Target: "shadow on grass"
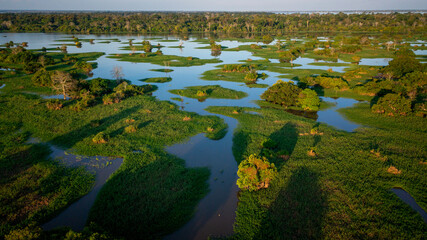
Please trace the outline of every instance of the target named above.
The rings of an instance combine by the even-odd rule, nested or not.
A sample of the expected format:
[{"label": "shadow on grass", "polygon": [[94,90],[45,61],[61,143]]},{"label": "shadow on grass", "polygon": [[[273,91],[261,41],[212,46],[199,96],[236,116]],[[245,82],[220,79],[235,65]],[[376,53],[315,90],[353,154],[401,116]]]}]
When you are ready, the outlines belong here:
[{"label": "shadow on grass", "polygon": [[297,142],[298,138],[298,131],[293,123],[289,122],[288,122],[281,128],[273,133],[269,136],[270,139],[277,143],[277,148],[276,146],[279,155],[277,160],[270,159],[272,160],[272,161],[276,166],[279,170],[285,162],[283,158],[283,157],[287,156],[291,156],[293,152]]},{"label": "shadow on grass", "polygon": [[318,182],[318,174],[305,167],[300,167],[292,173],[288,185],[281,190],[275,201],[271,206],[268,212],[267,217],[260,228],[262,230],[255,239],[322,239],[322,220],[327,209],[326,197]]},{"label": "shadow on grass", "polygon": [[205,168],[196,168],[186,169],[183,162],[163,152],[146,152],[142,154],[133,154],[131,158],[127,158],[123,166],[104,186],[91,210],[88,222],[93,222],[103,229],[114,235],[128,239],[158,239],[178,229],[190,219],[198,202],[208,191],[207,180],[209,176],[209,170]]},{"label": "shadow on grass", "polygon": [[72,147],[77,143],[90,136],[93,136],[100,132],[104,131],[112,125],[126,118],[141,108],[140,106],[137,106],[124,110],[118,113],[102,119],[100,121],[100,125],[95,127],[90,124],[90,123],[83,126],[77,129],[73,130],[66,134],[54,138],[51,142],[68,148]]}]

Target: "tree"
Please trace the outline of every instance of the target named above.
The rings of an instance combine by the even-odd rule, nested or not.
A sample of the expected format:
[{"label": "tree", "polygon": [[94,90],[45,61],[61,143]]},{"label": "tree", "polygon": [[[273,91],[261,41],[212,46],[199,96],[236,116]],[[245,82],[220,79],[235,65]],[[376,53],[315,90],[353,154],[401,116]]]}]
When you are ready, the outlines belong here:
[{"label": "tree", "polygon": [[52,75],[51,80],[52,78],[52,88],[57,92],[63,95],[64,99],[66,99],[66,97],[70,95],[70,93],[76,90],[78,81],[72,78],[72,77],[69,73],[61,71],[55,71]]},{"label": "tree", "polygon": [[296,106],[298,96],[301,91],[301,89],[297,86],[292,83],[294,82],[285,82],[281,80],[278,80],[278,81],[266,90],[261,96],[261,98],[267,100],[265,101],[271,102],[275,104],[278,104],[287,108],[291,106]]},{"label": "tree", "polygon": [[305,110],[316,111],[319,109],[320,101],[320,100],[316,92],[315,91],[308,88],[307,88],[300,92],[300,93],[298,97],[298,104]]},{"label": "tree", "polygon": [[111,72],[112,75],[115,80],[116,80],[117,84],[119,84],[124,76],[123,71],[121,66],[114,66],[113,70]]},{"label": "tree", "polygon": [[94,78],[96,79],[92,79],[89,83],[90,84],[89,87],[90,92],[96,96],[101,96],[110,91],[109,86],[109,81],[101,78]]},{"label": "tree", "polygon": [[372,106],[372,111],[376,113],[385,114],[389,116],[403,115],[407,115],[408,113],[412,111],[411,108],[411,101],[398,94],[389,93],[379,99],[377,103]]},{"label": "tree", "polygon": [[400,78],[404,76],[405,74],[410,73],[416,71],[423,71],[423,66],[415,56],[415,55],[411,50],[405,49],[401,49],[401,50],[395,52],[395,57],[389,62],[388,66],[384,67],[381,71],[383,73],[392,72],[394,77],[396,78]]},{"label": "tree", "polygon": [[260,157],[255,154],[252,154],[247,158],[240,163],[238,169],[237,173],[239,177],[237,184],[241,189],[245,189],[250,191],[254,191],[258,190],[262,188],[268,188],[270,183],[274,178],[277,174],[277,169],[274,164],[269,162],[266,157]]}]

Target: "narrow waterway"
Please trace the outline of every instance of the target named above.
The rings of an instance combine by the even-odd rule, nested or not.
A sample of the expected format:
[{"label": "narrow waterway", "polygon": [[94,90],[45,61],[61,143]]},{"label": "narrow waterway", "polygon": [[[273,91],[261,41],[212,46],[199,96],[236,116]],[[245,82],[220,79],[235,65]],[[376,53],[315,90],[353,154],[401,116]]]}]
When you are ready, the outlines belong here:
[{"label": "narrow waterway", "polygon": [[414,210],[420,214],[426,224],[427,224],[427,212],[417,204],[415,200],[409,193],[404,190],[400,188],[392,188],[391,191],[397,195],[401,200],[407,204]]},{"label": "narrow waterway", "polygon": [[177,144],[166,148],[168,152],[177,156],[185,160],[187,167],[208,167],[211,172],[209,180],[210,191],[198,204],[194,217],[180,229],[164,239],[207,239],[210,235],[221,236],[229,235],[233,233],[233,226],[238,199],[237,198],[238,188],[236,184],[237,176],[237,165],[232,152],[232,145],[233,133],[238,123],[235,119],[229,117],[219,116],[224,119],[228,126],[228,131],[225,137],[220,140],[212,140],[205,137],[204,134],[198,134],[186,142]]}]

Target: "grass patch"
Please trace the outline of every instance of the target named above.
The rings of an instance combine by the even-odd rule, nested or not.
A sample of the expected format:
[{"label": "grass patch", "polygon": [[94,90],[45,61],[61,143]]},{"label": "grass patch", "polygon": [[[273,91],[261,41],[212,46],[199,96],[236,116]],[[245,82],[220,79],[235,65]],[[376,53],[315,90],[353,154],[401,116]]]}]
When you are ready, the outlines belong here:
[{"label": "grass patch", "polygon": [[184,89],[179,89],[169,90],[171,93],[191,98],[202,99],[210,98],[223,99],[239,99],[243,98],[247,96],[247,94],[241,91],[231,90],[233,89],[224,88],[218,85],[211,85],[207,86],[197,86],[187,87]]},{"label": "grass patch", "polygon": [[110,58],[117,59],[118,61],[137,62],[146,62],[154,64],[163,66],[166,62],[172,67],[181,67],[198,66],[210,63],[220,63],[222,60],[214,59],[201,59],[193,57],[185,57],[170,55],[159,55],[153,53],[149,54],[146,54],[144,58],[141,54],[118,54],[107,56]]},{"label": "grass patch", "polygon": [[175,70],[171,69],[163,68],[165,69],[149,69],[149,71],[163,72],[166,73],[172,72]]},{"label": "grass patch", "polygon": [[149,83],[164,83],[172,81],[172,78],[170,77],[156,77],[152,78],[148,78],[142,79],[139,81],[141,81]]}]

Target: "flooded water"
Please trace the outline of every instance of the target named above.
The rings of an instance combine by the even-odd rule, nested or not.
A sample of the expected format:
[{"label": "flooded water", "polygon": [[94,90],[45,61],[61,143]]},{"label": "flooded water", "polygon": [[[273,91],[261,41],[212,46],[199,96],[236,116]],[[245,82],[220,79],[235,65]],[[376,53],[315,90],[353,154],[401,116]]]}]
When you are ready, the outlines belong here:
[{"label": "flooded water", "polygon": [[[136,35],[75,35],[82,39],[94,39],[94,44],[82,41],[82,47],[70,46],[66,47],[69,53],[91,52],[103,52],[107,54],[97,59],[98,66],[93,71],[93,77],[112,78],[111,71],[115,66],[122,66],[124,78],[137,85],[145,84],[139,79],[157,77],[171,77],[173,81],[166,83],[154,83],[159,89],[152,94],[160,100],[170,100],[179,96],[170,93],[169,90],[201,85],[220,85],[225,88],[246,92],[248,96],[242,99],[206,99],[203,103],[195,99],[183,97],[183,102],[172,100],[186,111],[195,112],[202,115],[214,115],[203,110],[209,106],[234,106],[259,108],[254,101],[260,100],[260,95],[267,89],[263,88],[250,88],[242,82],[212,81],[201,80],[200,76],[206,71],[213,69],[220,64],[234,64],[249,58],[255,60],[262,59],[253,56],[248,51],[232,52],[223,51],[221,55],[216,57],[223,63],[188,67],[167,67],[174,72],[166,73],[151,71],[149,69],[157,69],[166,67],[149,63],[137,63],[123,62],[108,58],[108,54],[130,53],[120,48],[128,45],[128,40],[132,38],[135,45],[150,36]],[[209,180],[210,192],[199,203],[193,218],[179,230],[166,237],[166,239],[205,239],[209,236],[224,236],[232,233],[238,199],[238,188],[236,184],[237,176],[237,165],[232,152],[232,144],[233,133],[238,124],[237,120],[216,114],[228,124],[228,132],[223,139],[214,141],[207,138],[202,134],[194,136],[185,142],[166,147],[166,151],[184,159],[187,167],[208,167],[211,172]],[[44,225],[43,229],[51,229],[61,226],[69,226],[76,230],[81,230],[86,222],[88,213],[101,187],[112,173],[120,166],[122,159],[109,160],[101,157],[86,157],[69,154],[52,146],[52,157],[63,159],[60,161],[70,166],[83,165],[96,173],[96,180],[94,188],[90,193],[71,205],[59,215]],[[183,48],[172,48],[178,46],[179,41],[172,41],[164,42],[163,39],[174,40],[180,39],[173,36],[159,36],[158,40],[150,40],[153,45],[161,43],[163,54],[168,55],[188,56],[206,59],[212,58],[210,49],[198,49],[207,45],[195,41],[197,37],[191,37],[183,42]],[[0,45],[12,40],[16,43],[28,42],[31,49],[54,48],[66,42],[57,41],[65,38],[70,39],[71,35],[61,34],[21,33],[4,33],[5,37],[0,40]],[[340,108],[352,106],[357,100],[324,98],[323,101],[336,102],[335,106],[318,112],[318,117],[317,121],[325,123],[345,131],[353,131],[358,125],[342,117],[336,110]],[[311,65],[315,60],[307,58],[298,58],[294,63],[303,65],[296,68],[303,69],[331,69],[336,72],[343,72],[345,67],[335,67]],[[271,86],[278,80],[280,74],[267,71],[259,71],[269,76],[264,80],[258,80],[259,83]],[[236,41],[221,41],[220,45],[232,48],[249,43],[240,43]],[[95,165],[100,162],[111,163],[100,166]],[[380,60],[386,63],[384,59]]]},{"label": "flooded water", "polygon": [[[95,173],[95,182],[91,191],[87,194],[72,204],[57,216],[41,226],[45,230],[51,230],[59,227],[63,227],[67,226],[72,228],[75,231],[82,231],[86,223],[90,209],[95,201],[97,194],[108,179],[120,166],[123,162],[123,158],[117,158],[98,156],[90,156],[92,157],[75,155],[65,150],[50,144],[48,144],[52,152],[49,157],[66,166],[73,167],[85,167],[90,172]],[[27,143],[37,143],[40,141],[35,138],[31,138]]]},{"label": "flooded water", "polygon": [[408,193],[404,190],[400,188],[394,188],[390,190],[397,195],[401,200],[407,204],[414,210],[420,214],[423,219],[426,224],[427,222],[427,212],[417,204],[414,198]]},{"label": "flooded water", "polygon": [[350,132],[354,131],[357,128],[361,126],[343,117],[337,110],[343,108],[347,108],[352,106],[359,101],[353,99],[341,98],[337,99],[326,97],[321,97],[322,101],[333,103],[335,106],[317,112],[318,116],[317,121],[319,122],[326,123],[333,126],[338,129]]}]

